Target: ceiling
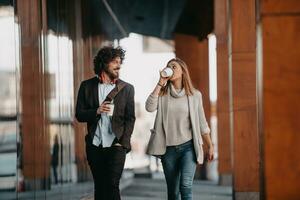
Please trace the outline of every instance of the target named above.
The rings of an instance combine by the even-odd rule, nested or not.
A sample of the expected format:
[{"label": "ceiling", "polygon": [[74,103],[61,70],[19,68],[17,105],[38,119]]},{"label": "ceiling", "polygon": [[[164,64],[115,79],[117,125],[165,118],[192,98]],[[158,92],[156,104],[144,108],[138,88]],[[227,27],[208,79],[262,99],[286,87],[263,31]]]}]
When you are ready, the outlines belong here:
[{"label": "ceiling", "polygon": [[[92,35],[103,34],[109,39],[120,39],[128,36],[130,32],[166,39],[173,39],[174,33],[179,33],[197,36],[201,40],[207,37],[207,35],[213,31],[213,0],[83,0],[79,0],[82,7],[82,16],[84,31],[84,36]],[[74,9],[74,0],[47,0],[47,9],[48,27],[55,32],[62,33],[71,32],[68,28],[69,21],[72,16],[72,9]],[[13,0],[1,0],[0,5],[12,5]]]}]

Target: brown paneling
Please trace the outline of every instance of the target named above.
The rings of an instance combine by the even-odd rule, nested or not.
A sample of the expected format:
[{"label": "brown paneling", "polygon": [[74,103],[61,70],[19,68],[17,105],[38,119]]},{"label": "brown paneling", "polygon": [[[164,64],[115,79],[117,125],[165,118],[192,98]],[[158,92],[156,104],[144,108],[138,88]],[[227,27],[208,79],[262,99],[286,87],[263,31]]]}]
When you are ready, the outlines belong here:
[{"label": "brown paneling", "polygon": [[[259,149],[257,124],[256,93],[256,65],[254,53],[250,54],[246,53],[238,54],[237,53],[232,55],[232,79],[233,107],[234,117],[233,121],[234,127],[234,187],[235,191],[242,192],[259,191]],[[245,176],[246,173],[250,176]]]},{"label": "brown paneling", "polygon": [[251,109],[255,108],[257,103],[256,102],[256,56],[255,52],[251,53],[240,53],[242,54],[237,53],[233,54],[232,59],[232,79],[233,83],[232,87],[233,91],[233,107],[234,111],[240,110]]},{"label": "brown paneling", "polygon": [[[229,101],[229,74],[228,57],[228,53],[227,44],[217,42],[217,90],[218,94],[217,105],[218,129],[218,158],[219,160],[218,165],[219,173],[230,174],[232,173],[231,152],[231,147],[230,124]],[[217,39],[218,41],[218,36]]]},{"label": "brown paneling", "polygon": [[[74,17],[71,21],[73,30],[73,53],[74,57],[73,61],[74,65],[73,71],[74,91],[74,105],[76,105],[76,100],[79,87],[81,82],[84,78],[84,63],[83,50],[82,27],[81,4],[81,0],[76,0],[74,3]],[[75,144],[75,158],[77,169],[77,174],[79,182],[87,180],[88,169],[88,165],[86,160],[85,147],[85,141],[84,137],[86,133],[85,123],[78,123],[74,117],[74,122]]]},{"label": "brown paneling", "polygon": [[232,10],[231,8],[232,13],[232,17],[231,21],[232,27],[232,53],[239,52],[248,52],[255,51],[256,43],[256,31],[255,26],[256,28],[255,13],[255,1],[253,0],[232,0]]},{"label": "brown paneling", "polygon": [[84,64],[84,77],[90,77],[94,76],[93,67],[93,62],[92,45],[92,38],[90,37],[88,37],[83,40],[83,46]]},{"label": "brown paneling", "polygon": [[300,12],[300,1],[298,0],[261,0],[261,13],[264,14],[281,14],[279,15],[286,14],[295,14]]},{"label": "brown paneling", "polygon": [[232,174],[231,154],[231,150],[230,133],[230,124],[229,113],[225,112],[226,113],[218,113],[218,170],[220,174]]},{"label": "brown paneling", "polygon": [[83,40],[83,44],[82,48],[83,54],[83,72],[84,78],[90,78],[94,76],[93,67],[93,44],[92,31],[93,27],[91,27],[91,20],[94,20],[91,14],[91,6],[92,6],[90,1],[81,1],[81,25],[82,29],[81,32],[81,36]]},{"label": "brown paneling", "polygon": [[[219,161],[218,166],[220,174],[224,173],[228,174],[232,174],[231,151],[231,144],[230,139],[231,141],[230,130],[230,123],[229,100],[229,92],[228,59],[228,51],[224,50],[223,51],[219,48],[217,51],[217,61],[218,65],[217,72],[217,89],[218,93],[217,106],[218,128],[218,149]],[[227,58],[227,62],[218,62],[224,59],[221,57]]]},{"label": "brown paneling", "polygon": [[22,59],[21,76],[22,124],[23,159],[23,173],[26,180],[41,179],[45,179],[49,177],[50,161],[49,143],[48,126],[46,115],[46,79],[45,75],[43,73],[41,33],[42,35],[42,20],[43,18],[41,10],[43,10],[41,3],[45,1],[29,0],[31,1],[18,1],[18,17],[20,22],[21,34],[21,49]]},{"label": "brown paneling", "polygon": [[256,12],[255,7],[255,1],[251,0],[245,0],[241,1],[237,0],[231,0],[232,9],[231,7],[232,47],[232,84],[233,106],[233,135],[234,145],[233,149],[234,161],[234,191],[240,194],[244,193],[249,198],[254,191],[257,195],[260,191],[260,165],[259,144],[257,108],[256,75],[256,20],[255,16]]},{"label": "brown paneling", "polygon": [[226,41],[227,41],[228,37],[228,4],[227,0],[215,0],[214,5],[214,33],[219,37],[218,41],[222,43]]},{"label": "brown paneling", "polygon": [[218,113],[229,113],[229,64],[228,45],[225,43],[219,43],[218,40],[218,36],[217,38],[217,86],[217,90],[218,94],[217,95],[218,99],[217,104],[218,108]]},{"label": "brown paneling", "polygon": [[217,40],[217,90],[217,106],[218,128],[218,170],[220,175],[225,174],[232,174],[231,149],[230,124],[229,101],[229,61],[228,38],[228,7],[227,0],[215,0],[214,4],[215,6],[214,17],[215,23],[214,21],[215,32]]},{"label": "brown paneling", "polygon": [[[300,14],[289,16],[266,16],[262,18],[263,34],[263,98],[263,113],[264,125],[263,129],[264,137],[264,144],[265,182],[267,199],[274,200],[288,199],[293,200],[299,199],[300,195],[300,147],[299,143],[300,139],[300,134],[298,134],[300,129],[300,106],[299,102],[300,96],[300,58],[299,54],[300,44]],[[294,7],[299,6],[298,2],[294,1]]]},{"label": "brown paneling", "polygon": [[259,158],[257,121],[257,113],[256,109],[250,109],[246,110],[234,111],[234,164],[234,190],[238,192],[250,192],[259,191]]}]

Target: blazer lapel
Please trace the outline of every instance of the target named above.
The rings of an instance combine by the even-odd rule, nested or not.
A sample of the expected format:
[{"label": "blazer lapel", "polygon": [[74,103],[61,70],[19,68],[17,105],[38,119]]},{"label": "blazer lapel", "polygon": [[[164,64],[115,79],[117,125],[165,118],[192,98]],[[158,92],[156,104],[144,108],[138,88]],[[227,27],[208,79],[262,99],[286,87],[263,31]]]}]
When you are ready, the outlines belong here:
[{"label": "blazer lapel", "polygon": [[188,96],[188,100],[189,112],[192,128],[192,131],[195,132],[195,128],[194,127],[195,123],[194,119],[195,121],[195,107],[193,99],[193,96]]},{"label": "blazer lapel", "polygon": [[99,81],[98,77],[95,77],[95,79],[92,90],[93,90],[93,97],[95,103],[96,101],[96,106],[99,107],[99,92],[98,87]]},{"label": "blazer lapel", "polygon": [[166,134],[167,127],[168,117],[168,111],[169,97],[170,93],[168,89],[167,95],[162,96],[161,100],[162,102],[162,112],[163,126],[165,134]]}]

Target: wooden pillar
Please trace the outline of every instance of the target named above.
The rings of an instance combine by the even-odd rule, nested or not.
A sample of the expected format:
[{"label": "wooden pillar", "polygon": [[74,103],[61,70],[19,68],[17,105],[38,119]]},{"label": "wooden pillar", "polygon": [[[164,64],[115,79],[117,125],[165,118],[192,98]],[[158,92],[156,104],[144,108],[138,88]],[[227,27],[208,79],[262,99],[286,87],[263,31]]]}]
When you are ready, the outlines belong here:
[{"label": "wooden pillar", "polygon": [[231,0],[231,37],[232,45],[230,48],[232,66],[230,66],[232,79],[232,95],[233,129],[233,139],[234,143],[233,154],[233,169],[234,177],[233,181],[234,198],[237,200],[260,199],[260,163],[259,139],[258,128],[257,95],[257,87],[256,82],[257,78],[256,57],[256,9],[254,0]]},{"label": "wooden pillar", "polygon": [[[176,56],[185,61],[188,67],[192,81],[193,81],[194,87],[200,90],[202,94],[203,104],[206,117],[209,124],[210,124],[211,108],[209,96],[209,79],[208,46],[208,38],[203,41],[199,41],[197,37],[193,36],[180,34],[175,34],[175,50]],[[204,165],[198,168],[195,177],[202,179],[206,179],[206,166],[205,168],[206,162]]]},{"label": "wooden pillar", "polygon": [[274,1],[260,0],[260,27],[261,31],[258,34],[259,40],[262,47],[262,54],[263,58],[260,66],[262,73],[262,84],[260,88],[262,96],[261,101],[261,110],[263,124],[261,127],[261,131],[263,138],[263,149],[264,173],[265,199],[270,200],[279,200],[283,199],[296,200],[300,198],[300,144],[300,136],[299,132],[300,128],[300,106],[299,102],[300,96],[300,34],[300,1],[290,0],[278,0]]},{"label": "wooden pillar", "polygon": [[84,38],[83,45],[84,64],[84,77],[90,77],[94,76],[93,67],[93,60],[92,43],[92,37],[90,36],[86,38]]},{"label": "wooden pillar", "polygon": [[85,1],[81,0],[82,4],[81,2],[82,10],[81,8],[82,14],[82,18],[81,16],[82,22],[81,27],[82,31],[83,47],[82,45],[83,53],[83,70],[84,78],[90,78],[94,76],[93,67],[93,45],[92,28],[93,30],[92,23],[93,17],[91,14],[91,4],[89,1]]},{"label": "wooden pillar", "polygon": [[218,160],[219,182],[220,185],[225,185],[232,186],[232,159],[231,157],[232,147],[230,125],[229,92],[229,65],[228,32],[228,7],[227,0],[215,0],[215,13],[215,26],[214,24],[217,41],[217,98],[217,107],[218,129]]},{"label": "wooden pillar", "polygon": [[23,173],[25,180],[25,185],[26,189],[42,189],[49,188],[50,166],[50,159],[48,126],[46,106],[46,96],[47,88],[46,77],[44,72],[43,45],[43,37],[45,29],[46,14],[45,1],[31,0],[25,1],[18,1],[18,18],[20,23],[21,33],[21,52],[22,58],[21,63],[21,103],[22,107],[21,116],[21,126],[23,150]]},{"label": "wooden pillar", "polygon": [[210,111],[209,88],[209,76],[208,53],[208,39],[200,42],[196,36],[185,35],[181,34],[175,34],[175,49],[176,56],[185,61],[188,67],[190,74],[192,80],[195,87],[201,91],[203,99],[205,112],[208,122],[210,118]]},{"label": "wooden pillar", "polygon": [[[82,0],[76,0],[73,5],[74,13],[73,17],[75,17],[71,20],[72,26],[71,24],[73,35],[72,33],[73,49],[73,60],[74,66],[73,71],[74,97],[74,105],[76,105],[76,101],[79,88],[80,84],[85,78],[85,74],[84,53],[84,46],[82,32],[83,32],[82,27]],[[78,182],[86,181],[87,180],[91,180],[91,176],[89,170],[88,164],[86,159],[85,146],[85,141],[84,137],[87,131],[85,124],[79,123],[74,119],[75,149],[75,160],[77,168],[77,172]]]}]

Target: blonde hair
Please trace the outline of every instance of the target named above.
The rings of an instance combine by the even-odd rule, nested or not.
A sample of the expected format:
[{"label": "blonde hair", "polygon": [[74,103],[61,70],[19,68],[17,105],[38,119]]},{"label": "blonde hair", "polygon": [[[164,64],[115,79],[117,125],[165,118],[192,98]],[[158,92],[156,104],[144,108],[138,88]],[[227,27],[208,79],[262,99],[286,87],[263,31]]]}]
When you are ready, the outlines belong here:
[{"label": "blonde hair", "polygon": [[[181,66],[182,70],[182,78],[183,88],[185,89],[186,95],[191,96],[195,93],[194,92],[195,89],[192,83],[189,73],[188,68],[185,62],[182,60],[178,58],[174,58],[169,61],[168,60],[167,66],[173,61],[177,63]],[[160,93],[159,95],[162,96],[166,95],[169,87],[172,81],[168,80],[166,85],[165,86],[161,88]]]}]

